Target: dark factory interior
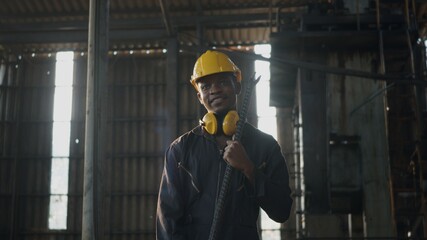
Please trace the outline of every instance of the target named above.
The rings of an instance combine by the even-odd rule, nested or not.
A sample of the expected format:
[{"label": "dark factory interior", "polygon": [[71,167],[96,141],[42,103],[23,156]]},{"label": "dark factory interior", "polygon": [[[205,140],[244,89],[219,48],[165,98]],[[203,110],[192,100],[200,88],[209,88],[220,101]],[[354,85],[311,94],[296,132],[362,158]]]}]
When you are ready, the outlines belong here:
[{"label": "dark factory interior", "polygon": [[427,51],[427,1],[420,0],[99,0],[1,0],[0,8],[0,238],[5,240],[156,239],[156,208],[166,149],[173,140],[198,125],[204,111],[190,82],[195,60],[208,49],[226,53],[241,70],[243,88],[254,73],[262,77],[250,99],[247,121],[276,138],[286,159],[293,201],[290,217],[285,223],[276,223],[261,213],[258,220],[259,236],[261,240],[327,239],[427,239]]}]

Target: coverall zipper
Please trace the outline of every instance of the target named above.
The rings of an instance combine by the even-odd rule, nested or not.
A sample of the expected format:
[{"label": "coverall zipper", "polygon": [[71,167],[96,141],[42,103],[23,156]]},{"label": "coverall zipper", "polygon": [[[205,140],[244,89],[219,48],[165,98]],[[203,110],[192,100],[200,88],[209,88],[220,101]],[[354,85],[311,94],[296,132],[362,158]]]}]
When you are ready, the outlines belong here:
[{"label": "coverall zipper", "polygon": [[179,163],[178,161],[178,168],[181,168],[190,176],[192,185],[199,194],[200,192],[200,191],[198,187],[196,185],[194,181],[194,178],[190,171],[185,168],[180,161]]}]

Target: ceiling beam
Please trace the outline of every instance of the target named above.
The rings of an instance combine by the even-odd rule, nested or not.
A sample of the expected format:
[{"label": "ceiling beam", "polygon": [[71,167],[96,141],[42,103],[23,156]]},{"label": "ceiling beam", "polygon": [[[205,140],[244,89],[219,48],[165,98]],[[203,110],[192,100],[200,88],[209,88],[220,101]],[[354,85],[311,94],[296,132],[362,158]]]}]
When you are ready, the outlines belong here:
[{"label": "ceiling beam", "polygon": [[[3,25],[0,31],[0,44],[29,43],[53,43],[76,42],[87,42],[88,21],[83,20],[81,21],[70,21],[46,23],[42,24],[36,23],[24,23]],[[238,14],[207,16],[185,16],[172,18],[170,22],[174,22],[176,28],[186,29],[191,28],[196,29],[198,23],[206,27],[212,29],[216,28],[220,29],[237,27],[242,28],[246,28],[264,26],[268,26],[269,20],[268,12],[264,14]],[[169,32],[164,30],[164,22],[157,17],[143,18],[128,20],[110,20],[110,40],[117,40],[136,39],[141,40],[163,39],[173,33],[170,28]]]},{"label": "ceiling beam", "polygon": [[[258,14],[241,14],[198,16],[198,15],[174,17],[170,21],[174,23],[176,27],[196,27],[198,22],[203,24],[206,26],[214,26],[232,24],[237,24],[246,25],[256,23],[262,23],[269,24],[269,17],[268,13],[260,13]],[[7,32],[51,31],[68,30],[87,30],[88,23],[85,19],[80,21],[68,21],[44,23],[43,24],[31,22],[32,23],[7,24],[3,24],[0,30],[0,34]],[[144,29],[151,28],[149,29],[157,28],[159,29],[164,28],[164,23],[159,17],[152,17],[148,18],[141,18],[126,20],[118,20],[110,19],[110,30],[115,29]]]},{"label": "ceiling beam", "polygon": [[[84,30],[74,30],[72,31],[46,31],[24,32],[0,32],[0,44],[12,44],[35,43],[60,43],[79,42],[79,43],[88,41],[88,32]],[[132,40],[136,39],[141,40],[145,40],[166,39],[168,35],[165,30],[112,30],[109,34],[109,38],[111,41],[118,40],[125,40],[127,39]]]}]

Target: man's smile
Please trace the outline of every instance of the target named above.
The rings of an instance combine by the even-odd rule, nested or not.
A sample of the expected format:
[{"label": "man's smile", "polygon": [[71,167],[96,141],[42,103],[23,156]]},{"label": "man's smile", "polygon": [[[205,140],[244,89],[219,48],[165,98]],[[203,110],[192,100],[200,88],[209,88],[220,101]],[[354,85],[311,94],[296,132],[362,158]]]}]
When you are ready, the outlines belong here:
[{"label": "man's smile", "polygon": [[209,103],[211,104],[216,103],[221,103],[225,101],[226,101],[227,98],[224,96],[219,96],[215,97],[212,97],[214,98],[210,99]]}]

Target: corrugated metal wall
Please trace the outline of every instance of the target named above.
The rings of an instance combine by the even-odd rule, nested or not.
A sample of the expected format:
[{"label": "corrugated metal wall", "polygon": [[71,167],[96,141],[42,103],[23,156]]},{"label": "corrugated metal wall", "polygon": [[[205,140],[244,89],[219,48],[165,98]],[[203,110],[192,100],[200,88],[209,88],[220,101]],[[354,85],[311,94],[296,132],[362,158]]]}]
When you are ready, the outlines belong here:
[{"label": "corrugated metal wall", "polygon": [[179,83],[178,98],[180,102],[178,106],[179,118],[178,132],[181,134],[193,128],[198,124],[198,119],[200,114],[200,104],[197,98],[196,91],[192,86],[189,81],[193,72],[193,66],[196,60],[196,55],[182,54],[178,62],[179,66]]},{"label": "corrugated metal wall", "polygon": [[12,235],[16,238],[23,239],[36,239],[35,231],[40,231],[47,228],[49,202],[52,129],[53,100],[55,68],[55,58],[46,56],[36,57],[26,55],[17,57],[11,56],[8,65],[5,79],[2,81],[0,101],[1,111],[1,161],[0,190],[1,202],[0,206],[2,214],[0,230],[1,238],[6,239]]},{"label": "corrugated metal wall", "polygon": [[111,136],[107,150],[107,159],[109,166],[109,187],[110,207],[109,224],[106,228],[111,239],[132,239],[136,236],[140,239],[152,239],[154,235],[154,225],[157,193],[162,167],[163,152],[165,148],[164,131],[167,125],[165,99],[166,84],[165,79],[165,57],[161,56],[151,57],[138,56],[124,57],[116,56],[111,59],[109,73],[111,104],[108,108],[111,112],[111,119],[108,124]]},{"label": "corrugated metal wall", "polygon": [[[106,131],[107,141],[104,178],[105,204],[103,210],[107,219],[103,219],[106,239],[154,239],[155,231],[155,214],[158,188],[162,169],[164,152],[169,143],[167,139],[168,133],[168,124],[166,104],[166,54],[130,54],[126,52],[111,56],[109,61],[108,86],[108,101],[106,109],[107,123]],[[70,162],[70,195],[68,225],[70,231],[81,232],[81,222],[83,171],[84,135],[86,68],[86,58],[78,56],[75,61],[75,76],[72,129],[71,140],[71,159],[75,160]],[[188,80],[194,59],[183,56],[180,60],[180,98],[180,132],[184,132],[197,124],[198,100]]]}]

